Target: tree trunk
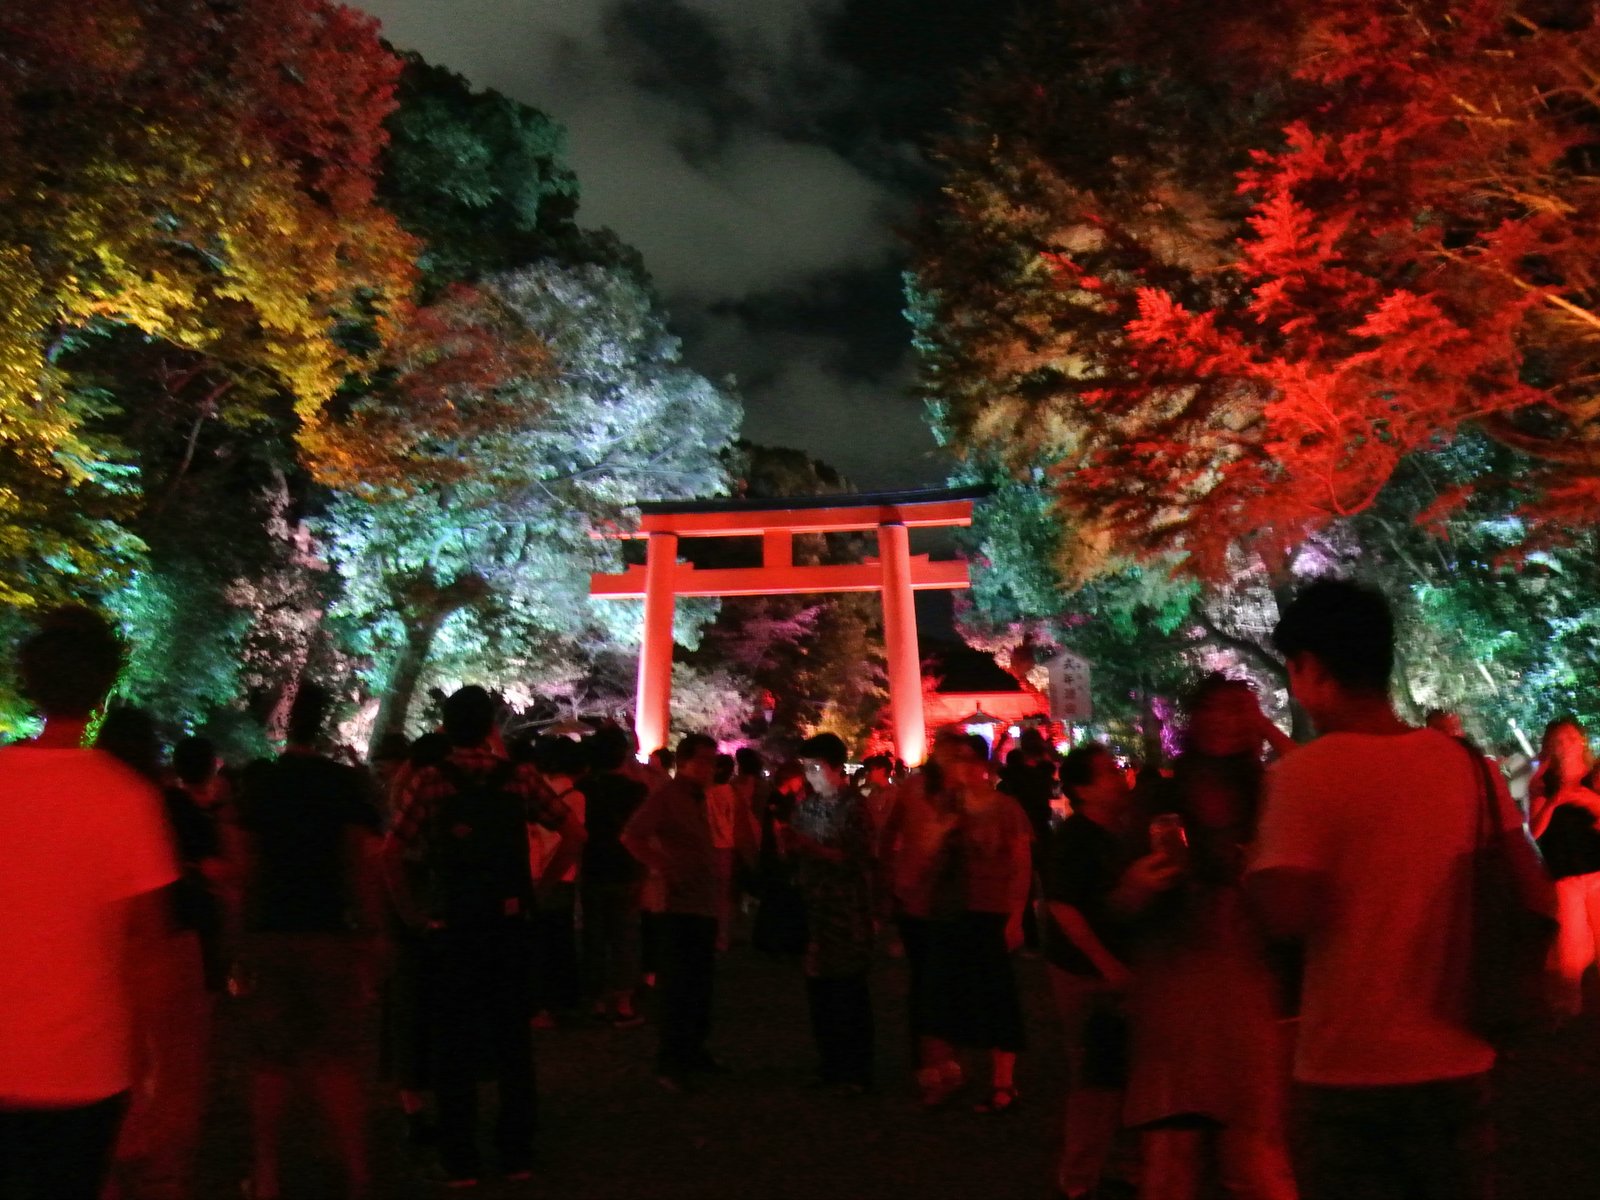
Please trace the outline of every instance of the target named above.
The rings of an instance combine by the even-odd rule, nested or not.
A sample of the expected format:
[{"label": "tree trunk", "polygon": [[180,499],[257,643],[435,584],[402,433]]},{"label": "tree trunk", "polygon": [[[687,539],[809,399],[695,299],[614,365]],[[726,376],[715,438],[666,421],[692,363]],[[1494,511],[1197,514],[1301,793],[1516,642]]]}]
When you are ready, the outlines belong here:
[{"label": "tree trunk", "polygon": [[375,724],[373,739],[375,743],[392,733],[407,736],[406,722],[424,668],[427,662],[435,636],[450,610],[436,610],[413,622],[408,622],[405,642],[388,688],[381,701]]}]

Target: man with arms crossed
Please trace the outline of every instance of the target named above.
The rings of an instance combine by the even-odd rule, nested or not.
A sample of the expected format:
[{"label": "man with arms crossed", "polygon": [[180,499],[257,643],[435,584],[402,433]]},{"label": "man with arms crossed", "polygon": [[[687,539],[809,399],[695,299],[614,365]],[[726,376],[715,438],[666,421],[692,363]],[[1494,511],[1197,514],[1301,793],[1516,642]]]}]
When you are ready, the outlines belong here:
[{"label": "man with arms crossed", "polygon": [[[1407,726],[1396,714],[1388,695],[1394,652],[1393,619],[1381,595],[1347,582],[1323,579],[1308,585],[1286,609],[1273,637],[1286,662],[1291,690],[1322,736],[1277,763],[1269,774],[1258,852],[1246,883],[1270,933],[1303,941],[1305,957],[1302,1019],[1296,1055],[1296,1171],[1304,1200],[1362,1200],[1369,1197],[1486,1198],[1490,1191],[1488,1077],[1495,1051],[1468,1024],[1466,1009],[1471,951],[1472,855],[1478,842],[1483,773],[1467,748],[1440,732]],[[1499,813],[1516,811],[1502,794]]]}]

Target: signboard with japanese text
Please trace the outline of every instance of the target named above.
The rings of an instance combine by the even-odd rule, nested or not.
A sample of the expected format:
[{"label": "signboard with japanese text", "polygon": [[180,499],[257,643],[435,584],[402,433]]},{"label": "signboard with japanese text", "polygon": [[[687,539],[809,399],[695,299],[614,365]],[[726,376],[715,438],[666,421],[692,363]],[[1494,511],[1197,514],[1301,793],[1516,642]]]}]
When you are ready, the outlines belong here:
[{"label": "signboard with japanese text", "polygon": [[1076,723],[1087,722],[1093,714],[1090,689],[1091,667],[1090,661],[1064,650],[1045,664],[1049,679],[1048,692],[1052,719]]}]

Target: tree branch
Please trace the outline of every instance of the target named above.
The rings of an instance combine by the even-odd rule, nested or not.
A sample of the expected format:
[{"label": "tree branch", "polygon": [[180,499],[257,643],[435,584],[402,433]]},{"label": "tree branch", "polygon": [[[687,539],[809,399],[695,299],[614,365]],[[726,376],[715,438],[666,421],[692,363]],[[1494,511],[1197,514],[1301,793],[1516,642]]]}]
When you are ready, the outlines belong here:
[{"label": "tree branch", "polygon": [[1479,429],[1492,439],[1509,448],[1545,461],[1600,471],[1600,442],[1573,440],[1560,441],[1528,433],[1516,427],[1504,412],[1484,415],[1475,422]]},{"label": "tree branch", "polygon": [[152,514],[158,516],[167,508],[191,465],[195,455],[199,436],[205,421],[215,414],[218,401],[234,386],[234,381],[226,380],[211,391],[201,402],[186,442],[184,454],[160,500],[152,508]]},{"label": "tree branch", "polygon": [[1198,619],[1209,639],[1245,657],[1286,687],[1287,675],[1284,664],[1266,652],[1264,648],[1253,642],[1220,629],[1203,606],[1197,606]]}]

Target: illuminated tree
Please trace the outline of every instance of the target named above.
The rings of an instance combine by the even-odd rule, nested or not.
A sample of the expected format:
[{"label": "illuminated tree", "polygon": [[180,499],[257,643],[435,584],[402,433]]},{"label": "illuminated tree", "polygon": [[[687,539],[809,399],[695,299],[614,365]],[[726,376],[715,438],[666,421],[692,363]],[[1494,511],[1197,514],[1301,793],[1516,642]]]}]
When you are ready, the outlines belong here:
[{"label": "illuminated tree", "polygon": [[[302,442],[313,464],[341,453],[332,398],[347,377],[368,367],[387,320],[409,302],[415,244],[373,200],[373,179],[399,62],[382,48],[371,20],[323,0],[271,0],[245,5],[216,5],[197,0],[93,0],[67,9],[44,0],[16,0],[0,17],[0,367],[0,602],[29,605],[48,594],[47,576],[75,571],[74,588],[114,560],[96,529],[73,520],[36,521],[38,507],[58,502],[94,513],[136,465],[101,427],[104,417],[132,403],[161,403],[162,419],[178,426],[215,417],[240,429],[282,423]],[[109,343],[111,350],[157,348],[153,388],[106,387],[90,361]],[[50,529],[66,542],[52,551]]]},{"label": "illuminated tree", "polygon": [[[1028,484],[1047,479],[1062,498],[1060,551],[1064,578],[1084,580],[1145,549],[1135,531],[1115,523],[1099,501],[1079,503],[1071,482],[1096,462],[1110,404],[1147,395],[1158,384],[1126,336],[1140,287],[1163,285],[1200,305],[1220,303],[1231,285],[1223,269],[1248,207],[1235,193],[1234,173],[1250,164],[1249,150],[1274,134],[1273,116],[1285,102],[1281,66],[1295,42],[1294,10],[1235,4],[1103,2],[1041,5],[1023,20],[1003,58],[973,81],[955,132],[937,148],[945,170],[944,186],[913,232],[914,268],[908,279],[908,311],[921,368],[919,383],[939,438],[980,476],[1002,468]],[[1180,482],[1162,479],[1152,491],[1175,495]]]},{"label": "illuminated tree", "polygon": [[390,137],[380,187],[381,200],[425,245],[419,262],[431,280],[464,281],[547,257],[572,258],[571,249],[584,240],[574,221],[578,200],[578,181],[565,160],[565,130],[543,112],[492,91],[474,91],[463,77],[409,54],[398,86],[398,106],[386,121]]},{"label": "illuminated tree", "polygon": [[1047,462],[1089,574],[1114,554],[1165,555],[1204,575],[1224,572],[1230,549],[1246,543],[1275,569],[1307,533],[1369,506],[1407,455],[1433,452],[1464,428],[1477,428],[1531,456],[1530,521],[1585,512],[1593,491],[1593,349],[1600,334],[1592,283],[1600,210],[1592,163],[1600,34],[1582,12],[1546,5],[1525,15],[1504,0],[1406,5],[1381,0],[1196,11],[1184,5],[1157,21],[1149,6],[1051,6],[1016,38],[1012,52],[975,87],[962,132],[945,149],[949,183],[921,232],[912,309],[934,414],[960,448],[1026,469]]},{"label": "illuminated tree", "polygon": [[[1595,371],[1600,322],[1593,264],[1600,241],[1600,181],[1595,174],[1595,69],[1600,66],[1600,34],[1589,19],[1567,26],[1558,5],[1537,21],[1500,0],[1417,6],[1346,0],[1311,11],[1293,73],[1307,94],[1280,141],[1264,148],[1239,181],[1254,203],[1233,270],[1238,290],[1221,304],[1193,307],[1158,284],[1142,291],[1127,335],[1158,377],[1190,375],[1192,386],[1114,408],[1106,430],[1120,429],[1119,446],[1103,440],[1081,484],[1160,545],[1182,546],[1213,562],[1223,541],[1267,526],[1267,543],[1292,543],[1298,532],[1368,507],[1407,455],[1431,450],[1471,426],[1532,456],[1528,518],[1585,513],[1596,495]],[[1183,482],[1162,504],[1152,503],[1148,485],[1155,479]],[[1197,446],[1209,465],[1184,472]]]},{"label": "illuminated tree", "polygon": [[[1600,33],[1586,4],[1332,2],[1268,6],[1043,5],[969,91],[958,133],[943,146],[946,186],[917,231],[908,307],[935,429],[963,459],[966,476],[1001,476],[995,521],[975,529],[983,559],[969,623],[985,636],[1063,640],[1111,669],[1252,653],[1297,562],[1358,574],[1385,587],[1402,615],[1407,707],[1458,706],[1496,744],[1567,706],[1588,710],[1572,683],[1586,671],[1595,479],[1595,262],[1600,228],[1594,161]],[[1191,606],[1173,623],[1148,594],[1148,581]],[[1223,624],[1243,586],[1258,620]],[[1204,589],[1164,580],[1173,569],[1208,581]]]},{"label": "illuminated tree", "polygon": [[[629,634],[637,616],[588,604],[587,573],[618,565],[616,544],[589,538],[596,525],[623,518],[634,500],[711,494],[726,486],[718,451],[731,439],[738,409],[706,380],[684,367],[651,294],[625,271],[542,262],[486,280],[473,297],[548,355],[537,368],[503,377],[487,392],[469,383],[448,386],[442,395],[466,412],[491,409],[497,418],[455,436],[418,439],[410,485],[394,482],[341,494],[317,525],[344,591],[330,613],[345,645],[364,659],[366,688],[381,698],[380,732],[404,728],[420,686],[473,679],[525,699],[544,686],[567,686],[595,652]],[[680,613],[683,638],[692,639],[695,617],[687,604]]]}]

